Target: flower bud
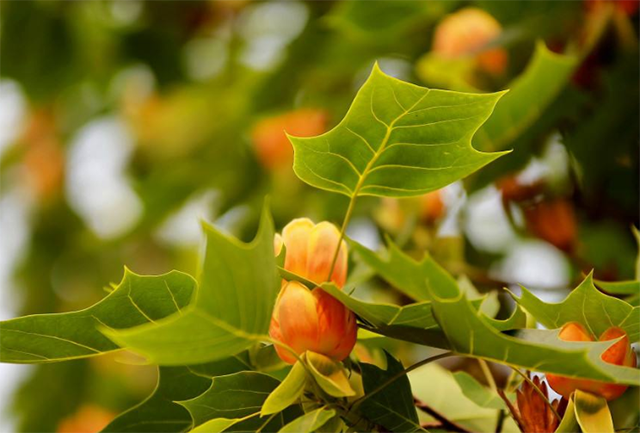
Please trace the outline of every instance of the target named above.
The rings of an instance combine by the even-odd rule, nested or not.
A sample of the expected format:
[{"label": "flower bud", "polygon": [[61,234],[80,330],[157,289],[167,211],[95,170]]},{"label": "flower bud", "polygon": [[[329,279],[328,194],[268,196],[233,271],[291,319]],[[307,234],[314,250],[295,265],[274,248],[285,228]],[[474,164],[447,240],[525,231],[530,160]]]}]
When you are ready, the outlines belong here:
[{"label": "flower bud", "polygon": [[569,201],[565,199],[555,199],[557,200],[544,201],[524,209],[525,218],[530,231],[537,236],[564,251],[570,251],[574,248],[577,237],[577,224],[573,204]]},{"label": "flower bud", "polygon": [[[620,397],[626,390],[628,386],[599,381],[582,379],[575,379],[551,374],[547,374],[547,380],[552,389],[563,396],[568,399],[573,392],[577,389],[601,396],[610,401]],[[616,327],[610,327],[600,336],[599,341],[607,341],[622,338],[606,350],[601,357],[603,361],[611,364],[630,367],[636,367],[636,357],[630,345],[629,337],[623,329]],[[566,341],[594,341],[594,337],[579,324],[574,322],[570,322],[563,326],[559,334],[560,339]]]},{"label": "flower bud", "polygon": [[[465,8],[446,17],[436,28],[434,36],[433,51],[446,58],[453,59],[475,54],[475,52],[494,39],[501,33],[501,26],[493,17],[483,10],[476,8]],[[507,55],[505,50],[497,48],[484,51],[475,56],[479,68],[490,74],[499,75],[505,71],[507,60]]]},{"label": "flower bud", "polygon": [[301,137],[313,136],[318,135],[326,131],[327,115],[324,110],[312,109],[302,109],[284,114],[263,119],[256,124],[252,131],[252,139],[259,161],[267,168],[272,169],[291,164],[293,156],[293,149],[284,132]]},{"label": "flower bud", "polygon": [[[310,290],[300,283],[292,280],[284,285],[277,300],[271,322],[270,331],[271,337],[287,345],[299,355],[307,351],[315,352],[326,356],[336,361],[340,361],[348,356],[356,342],[357,328],[354,314],[336,299],[319,288]],[[292,364],[296,362],[295,356],[286,349],[276,345],[276,350],[281,359],[286,362]]]},{"label": "flower bud", "polygon": [[[315,224],[307,218],[300,218],[292,221],[283,229],[282,236],[277,235],[274,244],[276,256],[280,253],[281,246],[285,244],[286,252],[284,268],[288,271],[296,274],[318,284],[329,281],[329,274],[332,262],[340,237],[339,231],[333,224],[326,222]],[[346,243],[342,240],[331,279],[338,287],[342,287],[346,280],[348,260]]]},{"label": "flower bud", "polygon": [[[309,351],[318,353],[339,361],[347,357],[355,345],[357,328],[354,314],[340,302],[319,288],[309,290],[299,282],[284,282],[274,308],[270,328],[271,337],[287,345],[299,354]],[[280,254],[283,244],[286,248],[285,269],[317,284],[328,281],[334,255],[340,240],[340,233],[335,226],[327,222],[316,224],[306,218],[292,220],[274,240],[275,255]],[[348,260],[346,243],[342,240],[331,279],[339,288],[343,286],[346,280]],[[289,363],[295,363],[295,357],[288,350],[276,345],[276,349],[281,359]]]}]

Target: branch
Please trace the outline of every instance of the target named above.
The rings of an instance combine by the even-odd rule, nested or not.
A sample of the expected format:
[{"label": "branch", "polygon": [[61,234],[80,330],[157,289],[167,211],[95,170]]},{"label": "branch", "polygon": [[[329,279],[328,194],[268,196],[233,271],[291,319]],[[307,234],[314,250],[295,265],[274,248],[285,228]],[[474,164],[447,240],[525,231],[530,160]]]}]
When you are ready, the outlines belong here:
[{"label": "branch", "polygon": [[414,397],[414,403],[416,407],[429,415],[438,421],[441,425],[441,427],[449,431],[461,433],[471,433],[471,431],[466,429],[466,428],[455,422],[450,420],[427,404]]}]

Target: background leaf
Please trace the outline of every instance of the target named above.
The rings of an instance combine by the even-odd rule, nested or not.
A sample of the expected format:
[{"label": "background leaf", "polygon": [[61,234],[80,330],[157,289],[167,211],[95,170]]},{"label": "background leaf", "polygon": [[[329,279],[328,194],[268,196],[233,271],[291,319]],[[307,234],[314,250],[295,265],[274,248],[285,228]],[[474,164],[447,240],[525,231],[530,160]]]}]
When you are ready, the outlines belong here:
[{"label": "background leaf", "polygon": [[361,195],[401,197],[418,195],[438,189],[470,174],[499,157],[502,153],[481,153],[471,147],[471,138],[477,129],[486,121],[502,94],[470,94],[428,89],[403,82],[384,74],[376,64],[369,78],[361,88],[342,122],[332,130],[320,136],[307,138],[289,137],[295,151],[294,170],[301,179],[315,187],[355,197]]},{"label": "background leaf", "polygon": [[197,283],[189,275],[176,271],[157,276],[140,276],[126,269],[123,279],[116,289],[101,301],[87,309],[66,313],[32,315],[0,322],[0,360],[4,362],[25,363],[36,363],[58,361],[94,356],[121,348],[101,334],[98,327],[106,327],[117,329],[125,329],[156,321],[182,310],[190,301]]},{"label": "background leaf", "polygon": [[152,361],[163,365],[192,364],[221,359],[240,352],[266,336],[279,284],[273,249],[274,228],[270,215],[265,208],[258,233],[252,243],[245,244],[223,234],[213,227],[205,226],[207,238],[207,247],[198,290],[195,301],[184,314],[175,315],[169,319],[125,331],[106,330],[105,334],[114,340],[145,355]]},{"label": "background leaf", "polygon": [[[420,426],[408,377],[404,375],[397,379],[388,386],[363,402],[360,406],[360,410],[367,419],[393,432],[409,432],[426,431]],[[365,363],[361,364],[363,383],[366,396],[395,375],[403,370],[402,364],[386,352],[387,369],[383,370],[374,365]]]},{"label": "background leaf", "polygon": [[481,384],[471,375],[464,371],[458,371],[453,373],[453,377],[460,387],[464,395],[479,406],[487,408],[506,410],[508,409],[505,403],[497,393]]}]

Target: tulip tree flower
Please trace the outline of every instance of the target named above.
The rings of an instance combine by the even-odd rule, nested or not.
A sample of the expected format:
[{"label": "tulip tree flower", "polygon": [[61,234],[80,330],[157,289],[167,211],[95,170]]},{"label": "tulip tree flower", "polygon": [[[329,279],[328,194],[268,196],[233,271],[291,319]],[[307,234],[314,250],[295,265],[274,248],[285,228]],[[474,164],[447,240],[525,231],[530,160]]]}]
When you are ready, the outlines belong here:
[{"label": "tulip tree flower", "polygon": [[[626,385],[615,384],[592,380],[580,379],[575,379],[551,374],[547,374],[547,380],[552,389],[563,396],[568,399],[573,392],[577,389],[601,396],[610,401],[620,397],[627,389]],[[611,364],[630,367],[636,367],[636,357],[630,345],[629,338],[625,331],[617,327],[612,327],[603,332],[598,341],[607,341],[621,338],[602,354],[602,360]],[[564,325],[559,334],[559,338],[565,341],[595,341],[595,338],[581,325],[575,322],[571,322]]]},{"label": "tulip tree flower", "polygon": [[[318,287],[312,290],[295,281],[284,281],[276,302],[269,331],[272,338],[287,345],[298,354],[310,351],[324,355],[336,361],[340,361],[346,358],[354,347],[356,340],[357,328],[354,314],[341,303]],[[327,222],[315,224],[307,218],[294,220],[285,227],[281,235],[275,235],[275,253],[279,254],[284,243],[286,248],[285,269],[315,283],[320,284],[328,281],[333,258],[340,238],[339,232],[335,226]],[[341,287],[345,284],[347,272],[347,244],[342,240],[330,281]],[[288,350],[276,345],[277,352],[281,359],[290,364],[295,363],[296,359]]]}]

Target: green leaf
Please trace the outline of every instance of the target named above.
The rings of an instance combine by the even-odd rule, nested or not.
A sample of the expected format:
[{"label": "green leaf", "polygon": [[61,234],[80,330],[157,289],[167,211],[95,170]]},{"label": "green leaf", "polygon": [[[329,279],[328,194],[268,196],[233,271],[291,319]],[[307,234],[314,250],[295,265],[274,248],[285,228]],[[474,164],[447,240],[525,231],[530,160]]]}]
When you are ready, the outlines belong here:
[{"label": "green leaf", "polygon": [[[495,432],[498,410],[490,409],[479,406],[465,395],[449,370],[436,363],[431,363],[409,373],[409,378],[414,395],[421,401],[439,413],[444,415],[450,420],[464,427],[470,432]],[[506,417],[503,432],[520,432],[511,417]],[[436,421],[430,417],[420,417],[424,421]]]},{"label": "green leaf", "polygon": [[225,358],[240,352],[266,337],[273,307],[280,286],[273,249],[274,228],[270,215],[265,207],[258,233],[251,243],[245,244],[220,232],[214,228],[206,225],[207,247],[195,301],[181,314],[156,322],[123,331],[105,329],[104,333],[118,343],[144,355],[153,362],[166,365],[194,364]]},{"label": "green leaf", "polygon": [[259,412],[263,404],[269,395],[279,384],[278,380],[266,374],[249,371],[243,371],[237,373],[214,377],[209,388],[203,393],[192,399],[177,402],[188,410],[191,415],[196,426],[212,419],[221,418],[242,418]]},{"label": "green leaf", "polygon": [[575,433],[579,430],[579,426],[576,418],[573,398],[570,398],[567,404],[564,415],[560,423],[556,429],[555,433]]},{"label": "green leaf", "polygon": [[612,342],[568,342],[560,340],[557,335],[559,331],[535,330],[520,330],[516,337],[501,333],[493,327],[475,310],[467,299],[462,294],[456,298],[434,298],[433,305],[435,315],[451,346],[452,350],[460,354],[473,356],[509,365],[571,377],[586,378],[630,384],[640,384],[640,370],[612,365],[601,360],[601,354],[610,346]]},{"label": "green leaf", "polygon": [[575,415],[583,433],[614,433],[613,421],[606,400],[602,397],[596,396],[586,392],[576,390],[573,397],[574,403]]},{"label": "green leaf", "polygon": [[335,397],[347,397],[354,396],[355,392],[352,388],[350,384],[345,371],[341,364],[332,360],[324,355],[312,352],[306,352],[304,357],[311,372],[318,385],[329,395]]},{"label": "green leaf", "polygon": [[273,392],[268,397],[262,407],[261,416],[269,415],[280,412],[296,402],[302,394],[306,385],[307,375],[304,365],[298,361],[292,368],[287,376]]},{"label": "green leaf", "polygon": [[381,253],[376,253],[354,241],[350,240],[349,245],[365,263],[375,270],[381,277],[401,292],[413,299],[420,301],[431,300],[431,293],[426,285],[437,285],[441,290],[453,295],[460,291],[454,278],[433,261],[429,255],[425,254],[421,260],[416,260],[403,253],[391,240],[387,238],[388,250]]},{"label": "green leaf", "polygon": [[[425,431],[420,425],[414,402],[409,380],[406,375],[402,375],[380,391],[363,401],[359,409],[366,418],[376,424],[384,427],[391,432],[418,432]],[[404,370],[402,364],[385,351],[387,362],[387,369],[383,370],[374,365],[363,363],[361,365],[365,397],[385,382]]]},{"label": "green leaf", "polygon": [[637,342],[640,338],[640,307],[633,307],[624,301],[602,293],[595,288],[591,273],[580,285],[569,294],[565,300],[560,303],[551,304],[542,301],[523,288],[521,297],[514,296],[515,300],[545,327],[553,329],[558,328],[569,322],[577,322],[583,325],[597,338],[611,326],[618,326],[626,331],[631,342]]},{"label": "green leaf", "polygon": [[508,409],[503,400],[492,390],[482,385],[471,375],[464,371],[459,371],[452,374],[454,378],[460,387],[464,395],[480,407],[506,410]]},{"label": "green leaf", "polygon": [[385,75],[376,64],[370,76],[358,93],[344,119],[332,130],[319,136],[306,138],[288,136],[294,147],[294,170],[300,179],[318,188],[343,194],[353,198],[362,195],[400,197],[420,195],[443,187],[474,172],[504,154],[479,152],[471,147],[471,137],[491,114],[495,105],[504,93],[486,94],[471,94],[429,89],[410,84]]},{"label": "green leaf", "polygon": [[104,428],[103,432],[183,432],[193,423],[191,417],[186,409],[173,401],[178,400],[192,398],[205,391],[210,383],[209,379],[194,374],[187,367],[160,367],[157,387],[149,397],[138,405],[120,415]]},{"label": "green leaf", "polygon": [[632,280],[628,281],[620,281],[616,282],[604,281],[593,279],[594,283],[605,291],[611,294],[618,295],[634,295],[640,293],[640,281],[636,281]]},{"label": "green leaf", "polygon": [[335,410],[322,407],[308,413],[294,420],[278,431],[281,433],[309,433],[317,431],[336,415]]},{"label": "green leaf", "polygon": [[432,3],[427,3],[403,0],[397,0],[390,2],[363,3],[359,2],[341,2],[334,7],[326,18],[328,24],[336,27],[368,44],[381,44],[388,45],[393,43],[416,27],[416,25],[426,21],[432,21],[454,6],[454,2]]},{"label": "green leaf", "polygon": [[[368,329],[380,334],[420,344],[425,344],[442,348],[448,348],[448,342],[440,329],[433,315],[431,303],[427,301],[404,306],[382,303],[369,303],[350,296],[332,284],[323,284],[322,288],[351,310],[362,320],[374,326]],[[475,305],[479,307],[481,300],[476,300]]]},{"label": "green leaf", "polygon": [[195,280],[187,274],[176,271],[157,276],[140,276],[125,268],[123,280],[112,293],[96,304],[86,309],[68,313],[42,314],[27,316],[0,322],[0,361],[15,363],[38,363],[60,361],[99,355],[120,348],[99,331],[99,327],[109,327],[115,329],[125,329],[152,322],[156,322],[185,308],[190,301],[196,286]]},{"label": "green leaf", "polygon": [[190,429],[190,433],[222,433],[230,427],[241,421],[237,419],[216,418],[218,419],[213,419],[191,430]]},{"label": "green leaf", "polygon": [[534,124],[559,94],[570,78],[578,63],[578,58],[574,56],[564,55],[551,52],[542,41],[537,46],[533,57],[523,74],[510,84],[510,91],[496,108],[491,116],[474,137],[473,142],[475,146],[486,151],[492,151],[505,149],[528,128]]},{"label": "green leaf", "polygon": [[106,432],[166,432],[182,432],[192,424],[192,419],[188,411],[182,406],[176,403],[177,400],[183,400],[196,397],[208,389],[211,383],[210,377],[234,373],[248,369],[247,358],[244,354],[223,360],[205,364],[186,367],[160,367],[156,389],[144,401],[121,414],[102,430]]}]

